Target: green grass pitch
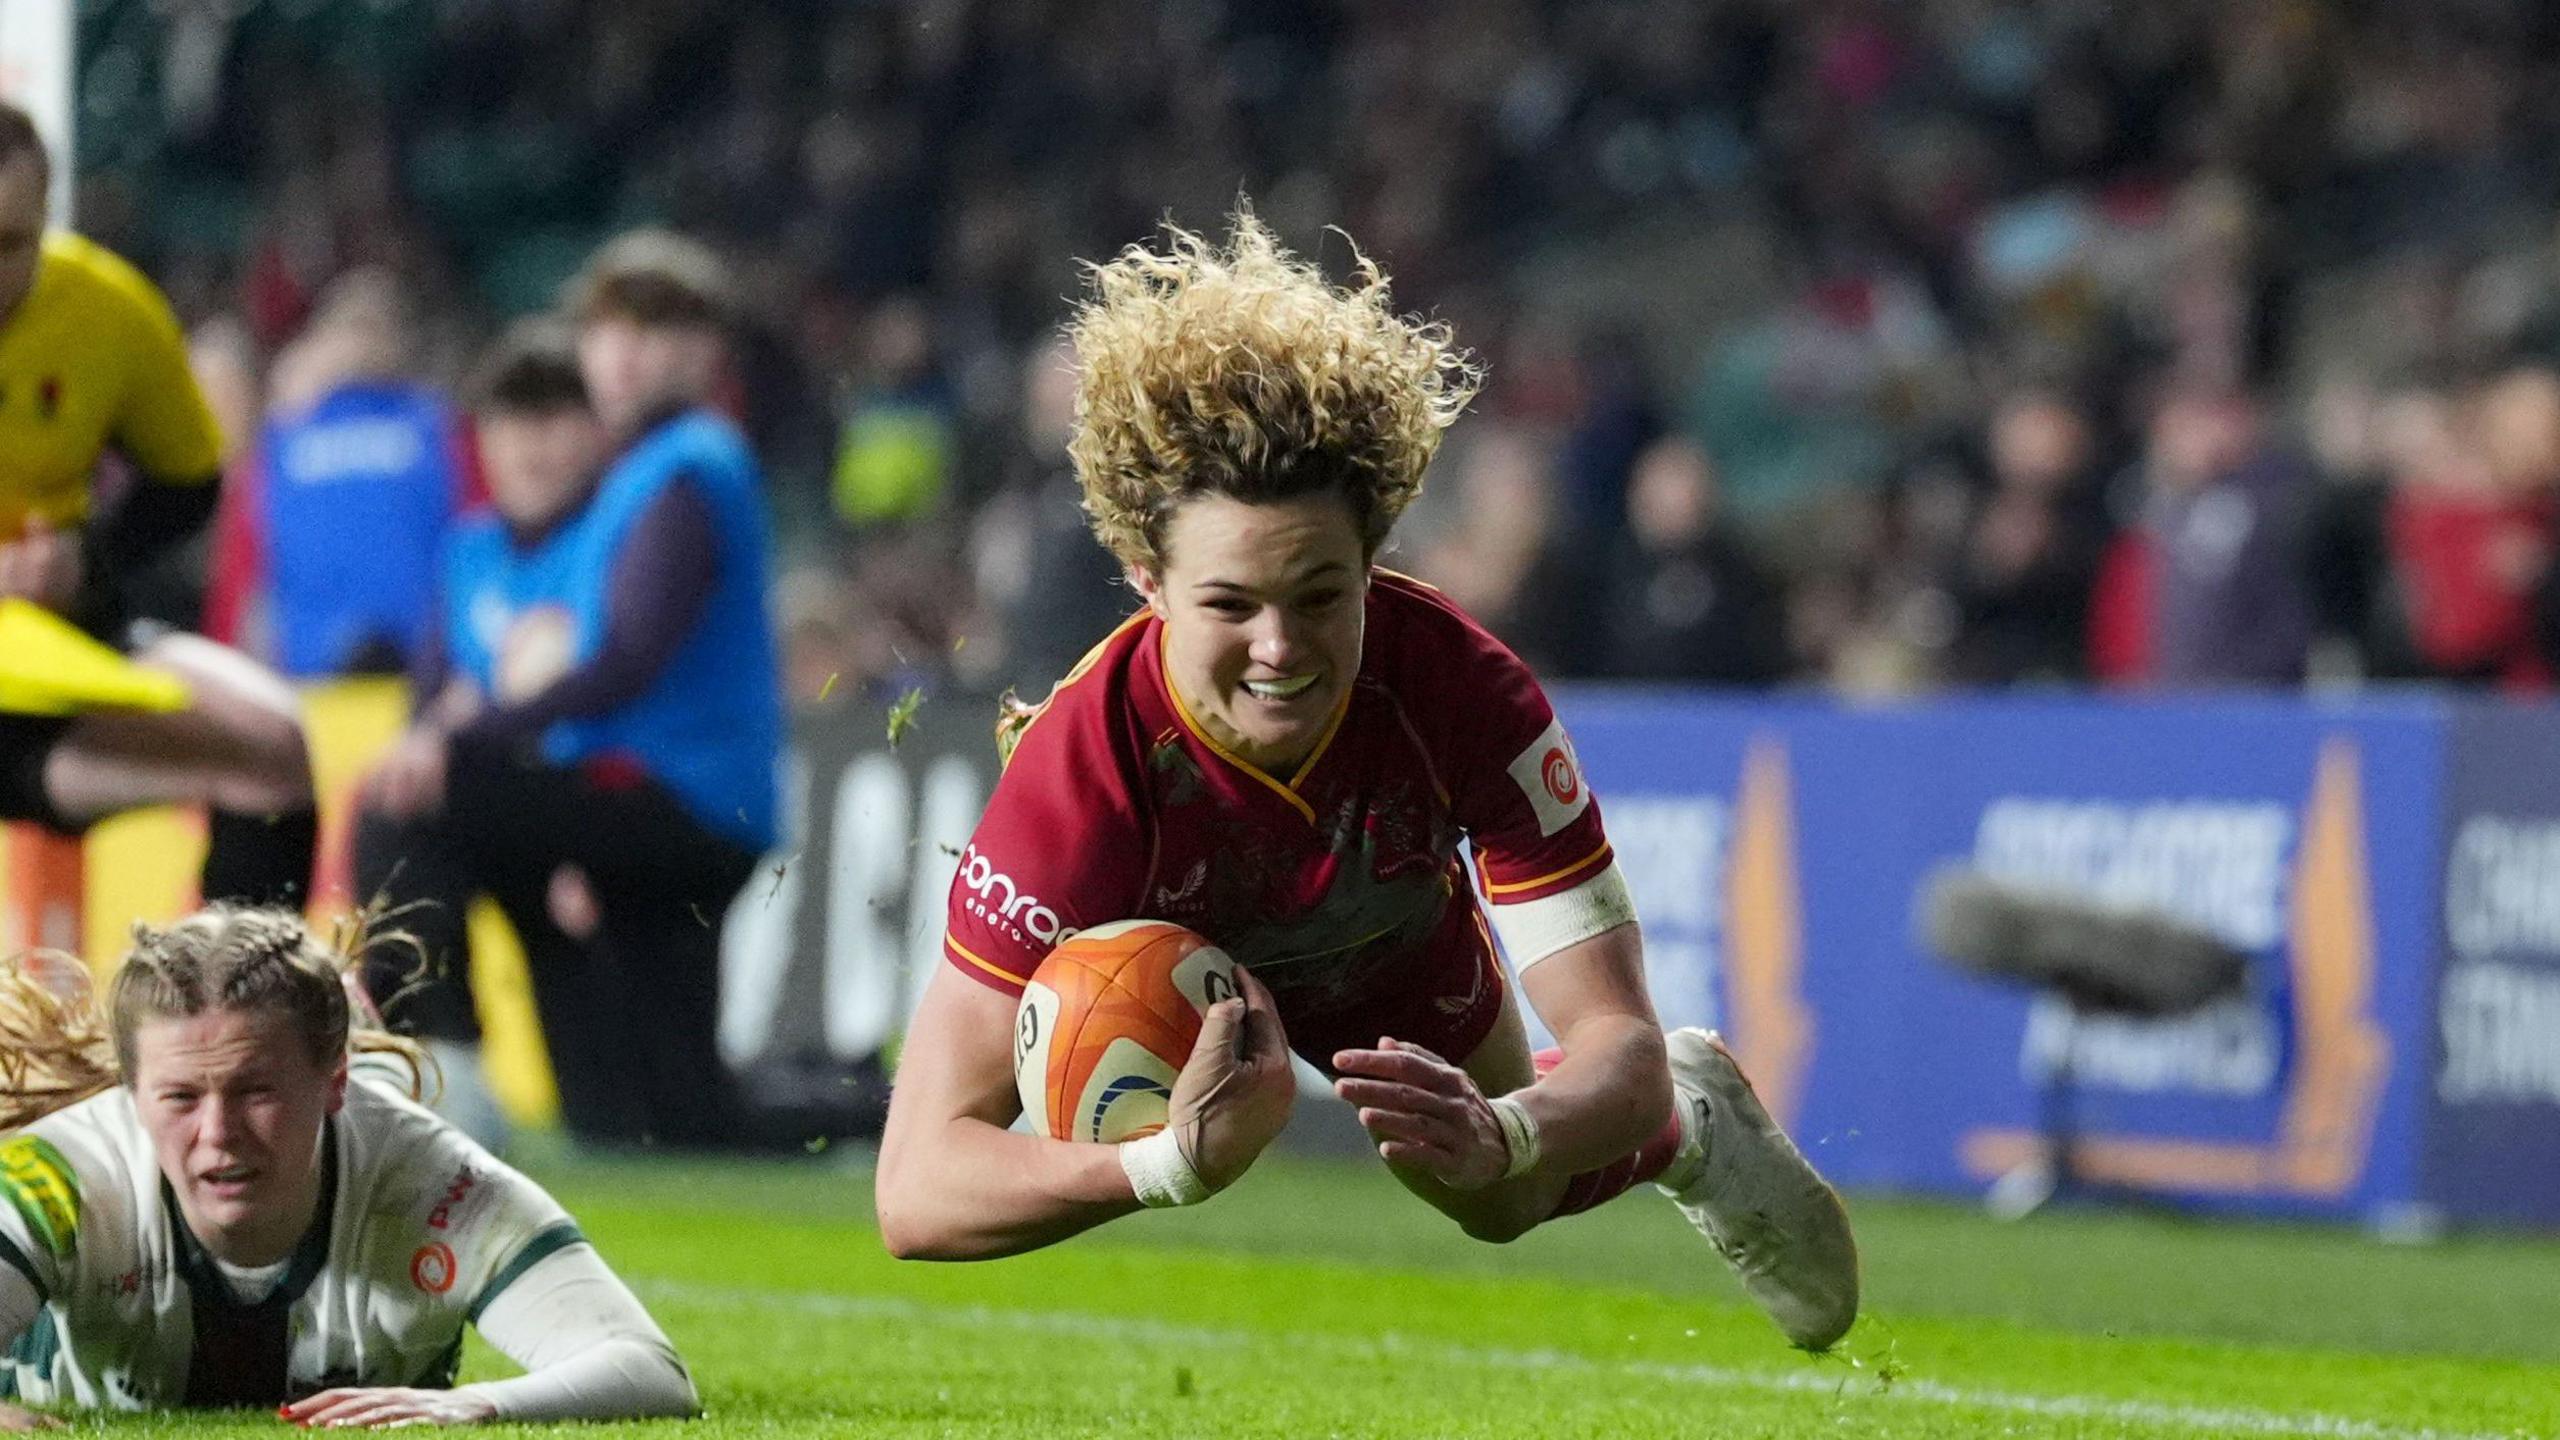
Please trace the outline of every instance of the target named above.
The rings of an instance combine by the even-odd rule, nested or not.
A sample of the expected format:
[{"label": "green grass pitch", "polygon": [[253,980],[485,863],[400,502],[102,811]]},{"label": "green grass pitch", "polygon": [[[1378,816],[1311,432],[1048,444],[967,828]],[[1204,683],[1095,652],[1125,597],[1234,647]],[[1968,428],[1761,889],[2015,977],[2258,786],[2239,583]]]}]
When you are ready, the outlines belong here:
[{"label": "green grass pitch", "polygon": [[[1231,1193],[1193,1211],[1140,1215],[1033,1257],[967,1267],[890,1261],[870,1228],[869,1175],[853,1156],[800,1164],[551,1160],[532,1163],[657,1313],[693,1366],[711,1414],[699,1424],[580,1427],[581,1434],[910,1437],[1717,1437],[2336,1437],[2340,1440],[2560,1435],[2560,1240],[2505,1238],[2397,1248],[2342,1231],[2069,1212],[2004,1227],[1957,1208],[1852,1197],[1866,1258],[1869,1314],[1835,1358],[1790,1351],[1667,1204],[1647,1190],[1503,1248],[1471,1243],[1368,1164],[1269,1159]],[[119,1433],[275,1435],[274,1419],[168,1416],[107,1421]],[[471,1374],[504,1374],[504,1362],[475,1350]]]}]

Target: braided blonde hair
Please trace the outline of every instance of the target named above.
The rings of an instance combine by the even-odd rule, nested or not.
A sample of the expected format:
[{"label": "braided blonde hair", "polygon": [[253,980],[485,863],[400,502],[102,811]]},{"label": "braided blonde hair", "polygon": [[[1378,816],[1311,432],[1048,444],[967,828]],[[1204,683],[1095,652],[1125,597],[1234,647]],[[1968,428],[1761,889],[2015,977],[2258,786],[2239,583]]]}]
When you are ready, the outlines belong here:
[{"label": "braided blonde hair", "polygon": [[110,983],[103,1016],[73,957],[43,950],[0,961],[0,1131],[14,1130],[130,1079],[136,1063],[135,1035],[147,1020],[191,1017],[216,1010],[282,1013],[291,1020],[318,1064],[358,1053],[391,1053],[408,1064],[412,1097],[426,1099],[434,1066],[417,1042],[356,1021],[348,990],[350,974],[372,950],[385,945],[416,948],[406,934],[376,928],[381,916],[369,911],[340,920],[324,942],[293,911],[218,903],[162,928],[136,923],[132,947]]}]

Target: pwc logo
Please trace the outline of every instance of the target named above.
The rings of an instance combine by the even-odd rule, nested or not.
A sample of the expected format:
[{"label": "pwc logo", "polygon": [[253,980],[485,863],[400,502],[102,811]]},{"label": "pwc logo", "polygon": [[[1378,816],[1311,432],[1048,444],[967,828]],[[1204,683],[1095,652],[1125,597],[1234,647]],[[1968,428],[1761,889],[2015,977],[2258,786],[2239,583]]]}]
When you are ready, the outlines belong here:
[{"label": "pwc logo", "polygon": [[480,1183],[480,1176],[467,1165],[457,1171],[428,1216],[427,1224],[430,1229],[441,1230],[450,1228],[462,1203]]}]

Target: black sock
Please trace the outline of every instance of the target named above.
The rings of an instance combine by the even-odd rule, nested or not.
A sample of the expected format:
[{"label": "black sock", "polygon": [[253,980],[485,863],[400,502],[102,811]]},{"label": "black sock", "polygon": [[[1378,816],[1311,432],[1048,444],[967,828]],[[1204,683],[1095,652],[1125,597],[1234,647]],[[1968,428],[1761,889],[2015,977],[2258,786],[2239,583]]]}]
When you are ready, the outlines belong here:
[{"label": "black sock", "polygon": [[316,809],[306,808],[273,815],[256,815],[220,810],[209,811],[209,842],[202,872],[201,890],[206,903],[225,900],[257,905],[281,905],[299,908],[308,897],[317,846],[318,820]]}]

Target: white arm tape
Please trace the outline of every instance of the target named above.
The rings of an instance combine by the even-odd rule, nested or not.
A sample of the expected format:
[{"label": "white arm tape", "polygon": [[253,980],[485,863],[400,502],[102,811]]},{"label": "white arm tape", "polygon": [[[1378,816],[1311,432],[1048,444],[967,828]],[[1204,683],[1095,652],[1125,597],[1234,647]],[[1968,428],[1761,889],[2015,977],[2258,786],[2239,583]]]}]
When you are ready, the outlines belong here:
[{"label": "white arm tape", "polygon": [[1181,1150],[1176,1132],[1169,1128],[1139,1139],[1118,1144],[1118,1156],[1138,1200],[1149,1209],[1187,1206],[1209,1198],[1211,1192]]},{"label": "white arm tape", "polygon": [[1508,904],[1487,905],[1488,916],[1515,970],[1522,970],[1566,948],[1637,920],[1634,903],[1615,858],[1602,871],[1571,889],[1551,896]]},{"label": "white arm tape", "polygon": [[1537,1123],[1520,1102],[1511,1095],[1490,1100],[1489,1104],[1505,1138],[1508,1160],[1503,1179],[1517,1178],[1535,1168],[1539,1161],[1541,1144]]}]

